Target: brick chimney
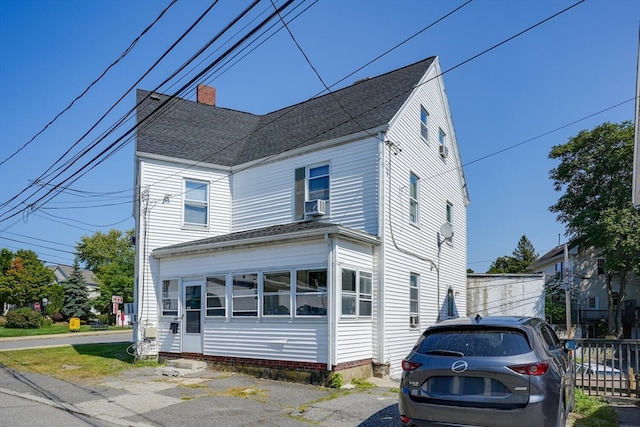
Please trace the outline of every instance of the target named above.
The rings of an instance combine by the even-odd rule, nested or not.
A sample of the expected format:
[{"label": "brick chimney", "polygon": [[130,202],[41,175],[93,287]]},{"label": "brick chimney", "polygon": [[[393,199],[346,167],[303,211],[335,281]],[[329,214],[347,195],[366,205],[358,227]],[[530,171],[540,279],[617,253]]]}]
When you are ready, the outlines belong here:
[{"label": "brick chimney", "polygon": [[213,106],[215,106],[216,98],[216,92],[215,88],[204,84],[199,84],[197,88],[197,103]]}]

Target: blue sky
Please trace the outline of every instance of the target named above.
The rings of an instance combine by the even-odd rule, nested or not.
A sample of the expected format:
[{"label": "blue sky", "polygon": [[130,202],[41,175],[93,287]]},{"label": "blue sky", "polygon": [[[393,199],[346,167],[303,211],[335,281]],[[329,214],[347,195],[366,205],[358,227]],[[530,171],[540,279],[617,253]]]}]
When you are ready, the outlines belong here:
[{"label": "blue sky", "polygon": [[[547,174],[556,164],[546,157],[552,146],[566,142],[569,137],[606,121],[617,122],[633,119],[640,11],[640,2],[633,0],[589,0],[481,56],[466,63],[472,57],[578,2],[561,0],[474,0],[447,18],[408,41],[341,83],[338,88],[364,77],[378,75],[436,54],[440,58],[444,78],[471,200],[467,210],[468,267],[484,273],[497,257],[511,254],[523,234],[530,239],[540,256],[564,239],[564,228],[547,209],[559,198]],[[160,14],[170,0],[3,0],[0,4],[0,163],[0,200],[2,204],[18,196],[0,211],[0,247],[34,250],[44,262],[72,264],[74,247],[81,236],[114,229],[132,229],[133,140],[79,178],[63,193],[49,187],[32,198],[26,196],[75,172],[83,159],[63,169],[47,169],[79,140],[64,161],[95,141],[136,104],[132,92],[84,139],[80,139],[90,128],[208,7],[210,1],[178,0],[114,67],[37,138],[9,159],[104,72]],[[290,24],[291,32],[325,82],[332,85],[458,7],[466,1],[422,0],[296,0],[290,8],[308,9]],[[217,106],[262,114],[305,100],[321,92],[324,87],[286,32],[280,31],[225,71],[202,78],[217,89]],[[154,89],[250,3],[244,0],[222,0],[166,58],[136,86],[143,89]],[[99,144],[87,160],[110,144],[134,123],[131,119]],[[221,52],[209,50],[204,61],[182,75],[193,76]],[[160,92],[171,93],[188,81],[184,78],[165,85]],[[48,191],[49,196],[18,215],[5,218],[33,202]],[[270,5],[264,1],[255,10],[265,11]]]}]

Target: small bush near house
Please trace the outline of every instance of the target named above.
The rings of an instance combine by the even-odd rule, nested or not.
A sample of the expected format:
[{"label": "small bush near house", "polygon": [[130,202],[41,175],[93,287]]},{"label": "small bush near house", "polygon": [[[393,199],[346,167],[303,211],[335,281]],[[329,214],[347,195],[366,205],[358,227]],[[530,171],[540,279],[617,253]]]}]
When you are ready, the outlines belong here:
[{"label": "small bush near house", "polygon": [[40,328],[42,320],[43,319],[40,313],[27,307],[9,311],[6,316],[6,328],[11,328],[34,329]]},{"label": "small bush near house", "polygon": [[329,377],[328,382],[329,387],[339,389],[343,386],[344,382],[344,379],[342,373],[340,373],[332,372]]},{"label": "small bush near house", "polygon": [[112,316],[108,314],[100,314],[98,315],[97,316],[98,320],[103,323],[108,325],[113,324],[111,321]]}]

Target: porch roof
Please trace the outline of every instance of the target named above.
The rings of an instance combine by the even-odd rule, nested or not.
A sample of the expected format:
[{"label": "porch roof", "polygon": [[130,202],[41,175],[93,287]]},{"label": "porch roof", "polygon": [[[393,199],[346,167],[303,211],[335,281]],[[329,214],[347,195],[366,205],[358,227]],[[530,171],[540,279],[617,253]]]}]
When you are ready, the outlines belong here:
[{"label": "porch roof", "polygon": [[324,238],[324,236],[334,236],[370,245],[380,245],[380,240],[376,236],[337,224],[317,221],[305,221],[276,225],[226,234],[167,246],[153,250],[152,257],[159,259],[220,250],[252,245],[283,242],[289,243],[294,241]]}]

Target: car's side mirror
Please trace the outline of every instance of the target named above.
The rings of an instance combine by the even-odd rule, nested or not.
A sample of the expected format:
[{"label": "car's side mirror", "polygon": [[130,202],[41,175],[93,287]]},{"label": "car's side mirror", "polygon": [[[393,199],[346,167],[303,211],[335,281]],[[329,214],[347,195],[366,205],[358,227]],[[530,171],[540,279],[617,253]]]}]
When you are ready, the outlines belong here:
[{"label": "car's side mirror", "polygon": [[578,345],[577,341],[573,340],[566,340],[564,344],[564,349],[568,351],[572,351],[577,349]]}]

